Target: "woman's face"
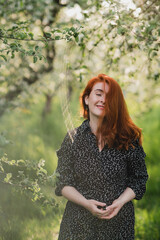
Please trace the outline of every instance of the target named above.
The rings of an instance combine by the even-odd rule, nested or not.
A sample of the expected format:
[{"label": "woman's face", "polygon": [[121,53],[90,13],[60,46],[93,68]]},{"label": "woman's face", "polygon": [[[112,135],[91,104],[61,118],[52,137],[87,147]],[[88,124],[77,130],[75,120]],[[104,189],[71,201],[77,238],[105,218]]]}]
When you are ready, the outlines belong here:
[{"label": "woman's face", "polygon": [[89,96],[86,96],[85,101],[85,102],[87,106],[88,104],[89,112],[90,119],[94,117],[99,118],[102,114],[104,110],[106,98],[106,93],[107,93],[109,89],[109,85],[107,83],[101,82],[99,82],[95,84],[94,85],[91,92]]}]

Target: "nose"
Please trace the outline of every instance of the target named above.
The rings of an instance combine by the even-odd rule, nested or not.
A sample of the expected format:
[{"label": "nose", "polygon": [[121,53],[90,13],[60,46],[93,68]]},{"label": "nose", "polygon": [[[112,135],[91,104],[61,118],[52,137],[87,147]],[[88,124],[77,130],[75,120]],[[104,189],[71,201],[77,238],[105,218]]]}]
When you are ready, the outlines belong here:
[{"label": "nose", "polygon": [[104,94],[101,96],[101,100],[100,101],[105,104],[105,100],[106,98]]}]

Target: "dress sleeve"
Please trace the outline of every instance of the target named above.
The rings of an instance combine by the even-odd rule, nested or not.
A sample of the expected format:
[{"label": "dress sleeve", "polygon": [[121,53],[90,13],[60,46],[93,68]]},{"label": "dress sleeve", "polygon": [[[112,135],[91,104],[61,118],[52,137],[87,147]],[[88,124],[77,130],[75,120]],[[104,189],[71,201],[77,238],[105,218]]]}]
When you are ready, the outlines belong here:
[{"label": "dress sleeve", "polygon": [[76,187],[76,185],[74,175],[73,157],[72,142],[68,133],[67,133],[61,145],[60,150],[59,148],[56,152],[58,159],[58,164],[56,170],[56,183],[55,194],[58,196],[62,196],[62,195],[61,191],[64,186],[71,186]]},{"label": "dress sleeve", "polygon": [[134,141],[133,144],[135,146],[134,150],[130,145],[129,149],[127,166],[128,172],[127,170],[128,176],[128,187],[130,187],[134,192],[136,196],[135,198],[136,200],[140,200],[143,196],[146,190],[146,184],[148,177],[147,169],[146,167],[145,160],[146,154],[144,151],[142,146],[140,144],[139,146],[139,141],[138,139]]}]

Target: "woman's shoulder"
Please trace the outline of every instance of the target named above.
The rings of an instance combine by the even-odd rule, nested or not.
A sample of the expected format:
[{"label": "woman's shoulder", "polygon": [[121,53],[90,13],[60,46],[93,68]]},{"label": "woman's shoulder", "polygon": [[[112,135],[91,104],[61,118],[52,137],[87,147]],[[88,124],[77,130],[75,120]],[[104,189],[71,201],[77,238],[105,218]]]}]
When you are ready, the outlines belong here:
[{"label": "woman's shoulder", "polygon": [[64,138],[63,142],[66,143],[72,144],[76,139],[78,140],[83,134],[89,126],[88,120],[84,120],[78,127],[68,130]]},{"label": "woman's shoulder", "polygon": [[143,147],[140,143],[139,138],[133,140],[132,141],[127,151],[127,154],[131,157],[133,157],[137,156],[145,158],[144,157],[146,156],[146,152],[145,154]]},{"label": "woman's shoulder", "polygon": [[68,130],[64,138],[63,142],[66,143],[73,143],[74,140],[77,133],[78,126],[77,128],[76,126],[76,128]]},{"label": "woman's shoulder", "polygon": [[66,135],[68,135],[72,137],[73,138],[80,134],[81,134],[87,130],[87,128],[88,130],[90,126],[89,125],[89,120],[88,119],[84,120],[80,125],[79,123],[79,126],[73,129],[68,131]]}]

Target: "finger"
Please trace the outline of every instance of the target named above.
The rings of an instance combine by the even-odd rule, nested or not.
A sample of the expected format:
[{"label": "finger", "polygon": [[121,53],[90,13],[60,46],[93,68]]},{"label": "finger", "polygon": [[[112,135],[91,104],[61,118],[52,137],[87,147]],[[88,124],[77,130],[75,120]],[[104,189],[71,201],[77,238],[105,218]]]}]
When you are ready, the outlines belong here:
[{"label": "finger", "polygon": [[106,206],[106,203],[95,201],[95,204],[101,206]]},{"label": "finger", "polygon": [[118,213],[118,211],[112,211],[114,212],[109,215],[105,217],[107,218],[105,219],[110,219],[117,215]]},{"label": "finger", "polygon": [[96,210],[96,214],[100,214],[100,215],[104,214],[104,210],[100,209],[97,208]]},{"label": "finger", "polygon": [[111,213],[114,209],[111,207],[107,207],[105,211],[104,209],[103,212],[104,215],[107,214]]},{"label": "finger", "polygon": [[101,215],[100,218],[103,219],[107,219],[108,215],[109,214],[105,215]]},{"label": "finger", "polygon": [[104,214],[104,210],[102,209],[98,209],[95,205],[93,209],[94,214],[99,215],[97,214],[101,215]]},{"label": "finger", "polygon": [[108,214],[107,212],[102,215],[102,217],[109,219],[116,215],[118,215],[116,214],[120,211],[117,209],[113,209],[109,211],[108,210]]},{"label": "finger", "polygon": [[114,217],[116,214],[115,215],[113,214],[111,215],[107,216],[109,215],[105,216],[100,216],[101,219],[108,219],[108,220]]},{"label": "finger", "polygon": [[115,208],[115,206],[113,205],[109,205],[111,206],[107,206],[106,209],[106,210],[110,210],[109,211]]},{"label": "finger", "polygon": [[103,213],[101,216],[105,218],[106,217],[110,216],[113,212],[114,211],[110,211],[106,213]]}]

